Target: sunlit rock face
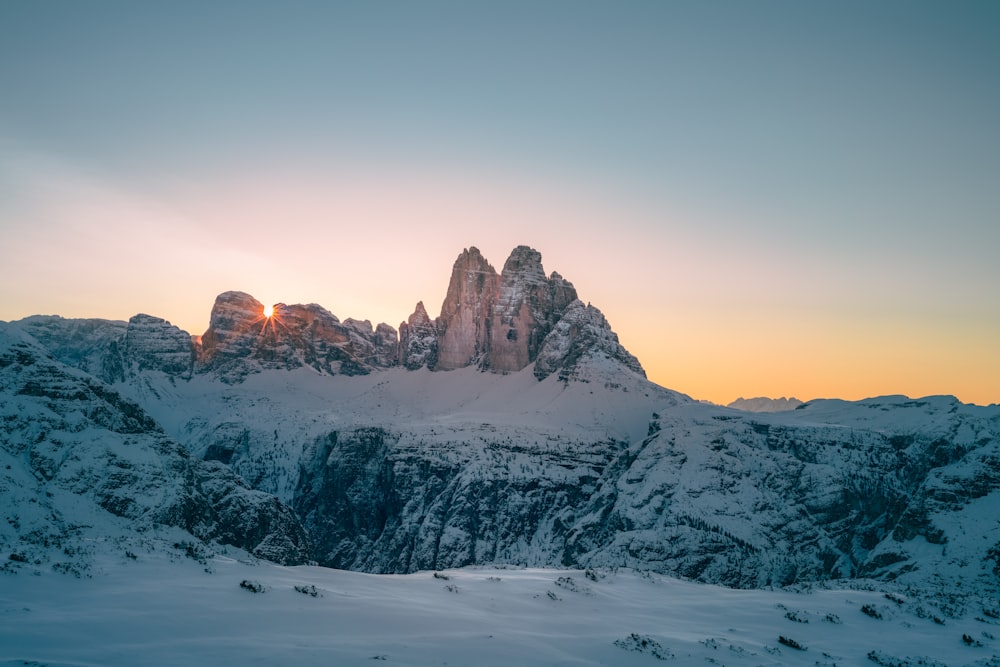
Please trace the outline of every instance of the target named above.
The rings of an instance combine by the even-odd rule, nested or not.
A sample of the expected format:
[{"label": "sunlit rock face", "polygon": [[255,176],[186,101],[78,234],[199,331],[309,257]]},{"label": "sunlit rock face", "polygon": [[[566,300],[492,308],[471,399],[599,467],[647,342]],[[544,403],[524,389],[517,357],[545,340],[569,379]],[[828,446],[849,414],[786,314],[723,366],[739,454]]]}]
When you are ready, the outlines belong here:
[{"label": "sunlit rock face", "polygon": [[[561,319],[568,306],[576,300],[577,294],[572,284],[555,272],[548,278],[542,266],[540,252],[526,246],[518,246],[511,254],[499,276],[475,246],[463,251],[454,264],[447,294],[437,323],[436,361],[426,365],[434,370],[450,370],[474,365],[496,372],[516,372],[534,362],[546,337]],[[409,368],[418,367],[418,355],[409,354],[409,361],[402,362]],[[401,343],[401,349],[407,350],[409,339]],[[429,334],[430,330],[425,323],[424,333]]]},{"label": "sunlit rock face", "polygon": [[296,368],[306,366],[328,374],[365,374],[376,368],[393,365],[398,355],[396,331],[390,326],[382,323],[375,330],[369,321],[347,320],[343,322],[326,309],[316,304],[275,305],[271,317],[264,316],[264,305],[249,295],[241,292],[226,292],[217,297],[212,313],[209,328],[202,337],[198,356],[199,370],[216,371],[223,379],[236,380],[262,368]]},{"label": "sunlit rock face", "polygon": [[491,316],[498,296],[498,277],[494,269],[481,254],[477,248],[473,247],[463,251],[454,264],[446,297],[443,303],[439,320],[441,331],[435,370],[448,370],[465,367],[477,363],[489,349]]},{"label": "sunlit rock face", "polygon": [[212,308],[209,327],[201,337],[201,347],[197,357],[203,366],[220,366],[228,360],[251,356],[254,351],[263,318],[263,304],[248,294],[236,291],[230,291],[218,295]]},{"label": "sunlit rock face", "polygon": [[541,253],[526,246],[519,246],[510,255],[501,274],[498,298],[491,314],[491,339],[485,367],[498,371],[518,371],[534,361],[545,337],[562,316],[567,306],[577,298],[574,286],[556,273],[547,279],[541,263]]}]

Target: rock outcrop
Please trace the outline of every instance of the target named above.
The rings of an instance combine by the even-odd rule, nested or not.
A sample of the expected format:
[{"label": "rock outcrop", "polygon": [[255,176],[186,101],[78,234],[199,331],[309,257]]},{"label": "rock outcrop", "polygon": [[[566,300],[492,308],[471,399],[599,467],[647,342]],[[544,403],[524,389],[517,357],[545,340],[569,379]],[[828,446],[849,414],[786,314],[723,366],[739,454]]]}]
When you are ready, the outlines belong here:
[{"label": "rock outcrop", "polygon": [[422,367],[435,368],[437,364],[438,344],[439,331],[437,325],[429,317],[422,301],[417,303],[415,309],[406,322],[400,323],[399,340],[399,363],[409,370],[415,370]]},{"label": "rock outcrop", "polygon": [[601,354],[643,375],[642,367],[621,345],[599,311],[581,310],[574,285],[555,272],[546,277],[538,250],[518,245],[507,259],[500,275],[475,247],[467,248],[456,258],[439,318],[431,319],[421,301],[398,332],[387,324],[349,318],[343,321],[318,304],[276,304],[271,315],[266,317],[264,304],[245,292],[231,291],[220,294],[213,305],[208,329],[196,339],[163,319],[144,314],[136,315],[128,323],[105,320],[68,320],[55,316],[33,316],[16,324],[42,342],[57,359],[113,384],[137,373],[156,370],[179,379],[210,372],[231,384],[261,370],[311,368],[325,375],[361,375],[399,365],[411,370],[422,368],[444,371],[474,366],[483,370],[502,373],[521,371],[542,357],[534,372],[540,380],[559,369],[562,379],[572,378],[575,362],[583,356]]},{"label": "rock outcrop", "polygon": [[544,339],[536,359],[534,373],[540,380],[557,371],[563,381],[574,378],[581,359],[603,357],[614,361],[644,377],[645,373],[637,359],[622,346],[603,315],[597,308],[577,300],[569,304],[561,318]]},{"label": "rock outcrop", "polygon": [[194,361],[194,352],[190,335],[163,319],[143,314],[139,314],[130,318],[124,337],[123,353],[126,363],[135,371],[158,370],[172,376],[189,377],[193,369]]},{"label": "rock outcrop", "polygon": [[[572,284],[555,272],[547,277],[542,266],[540,252],[526,246],[519,246],[510,254],[500,276],[475,247],[464,250],[454,264],[447,294],[437,321],[436,357],[426,365],[433,370],[449,370],[475,365],[494,372],[516,372],[535,362],[547,336],[563,318],[569,306],[577,300],[577,293]],[[562,363],[554,359],[557,347],[550,346],[546,368],[558,366]],[[419,357],[404,353],[410,360],[406,367],[414,367]],[[630,358],[631,368],[641,368],[631,355],[625,354]],[[592,339],[578,338],[577,348]],[[541,379],[550,371],[537,373]],[[611,357],[619,360],[623,355],[616,354]],[[409,344],[408,340],[401,347],[405,349]],[[424,324],[427,335],[431,329]]]},{"label": "rock outcrop", "polygon": [[349,319],[342,323],[336,316],[317,304],[297,305],[276,304],[270,317],[264,314],[264,305],[249,295],[241,292],[226,292],[217,297],[211,316],[209,328],[202,336],[198,356],[198,370],[214,371],[228,381],[238,381],[249,373],[262,369],[286,369],[310,367],[324,373],[353,375],[366,374],[377,368],[392,364],[397,356],[395,329],[383,323],[374,331],[370,322]]},{"label": "rock outcrop", "polygon": [[512,253],[505,264],[501,276],[498,296],[491,315],[489,350],[484,364],[486,368],[502,372],[519,371],[535,360],[544,338],[561,319],[568,305],[577,299],[576,289],[556,272],[547,278],[541,263],[541,253],[525,246],[519,246]]},{"label": "rock outcrop", "polygon": [[175,377],[190,377],[194,364],[194,349],[190,335],[166,320],[144,314],[137,314],[127,322],[98,319],[68,319],[57,316],[32,316],[16,322],[17,327],[43,345],[47,352],[61,362],[84,371],[107,383],[121,382],[131,375],[144,371],[159,371]]},{"label": "rock outcrop", "polygon": [[474,246],[463,251],[454,264],[449,285],[438,322],[440,330],[436,363],[432,368],[436,370],[451,370],[479,363],[490,348],[491,340],[490,329],[492,312],[498,296],[498,277],[494,269]]}]

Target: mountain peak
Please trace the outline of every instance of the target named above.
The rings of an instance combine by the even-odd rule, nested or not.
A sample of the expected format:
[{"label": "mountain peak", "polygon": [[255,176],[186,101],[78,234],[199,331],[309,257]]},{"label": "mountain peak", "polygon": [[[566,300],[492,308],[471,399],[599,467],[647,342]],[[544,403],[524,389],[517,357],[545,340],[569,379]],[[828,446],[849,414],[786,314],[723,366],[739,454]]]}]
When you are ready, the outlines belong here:
[{"label": "mountain peak", "polygon": [[[421,300],[398,331],[381,324],[374,333],[368,321],[340,320],[320,305],[276,305],[273,316],[266,315],[264,305],[245,292],[231,291],[219,295],[213,305],[210,327],[201,338],[198,354],[198,369],[213,370],[235,381],[259,368],[291,368],[307,366],[324,373],[357,374],[397,364],[410,369],[450,370],[472,366],[503,373],[520,371],[536,360],[546,341],[578,298],[574,286],[555,271],[547,278],[539,251],[522,244],[512,251],[499,274],[475,245],[464,249],[455,260],[440,316],[432,321]],[[540,379],[559,368],[566,374],[582,356],[599,351],[633,371],[643,372],[637,361],[621,347],[600,311],[581,310],[582,304],[573,308],[573,321],[584,328],[565,324],[555,335],[571,339],[549,341],[544,364],[534,371]],[[558,358],[561,350],[573,358]]]},{"label": "mountain peak", "polygon": [[61,360],[92,373],[109,382],[121,381],[129,374],[150,369],[178,378],[190,378],[193,374],[212,373],[227,382],[238,382],[259,370],[311,368],[323,374],[357,375],[395,366],[443,371],[473,366],[496,373],[518,372],[536,362],[544,346],[545,362],[533,369],[539,380],[558,369],[561,377],[573,377],[577,360],[600,352],[630,370],[642,373],[641,365],[621,347],[600,311],[579,310],[575,287],[554,270],[547,278],[539,251],[524,244],[513,249],[499,274],[476,246],[468,246],[456,257],[439,317],[431,318],[422,300],[398,330],[382,322],[373,328],[369,320],[338,317],[319,304],[275,304],[271,310],[249,293],[236,290],[221,292],[213,302],[209,326],[201,336],[192,336],[158,317],[139,313],[126,323],[101,320],[65,320],[56,316],[36,316],[23,320],[19,326],[39,340]]},{"label": "mountain peak", "polygon": [[487,318],[496,300],[498,287],[498,277],[496,271],[474,246],[461,253],[454,263],[448,288],[439,319],[440,333],[435,370],[450,370],[475,364],[489,348],[489,332],[487,328]]},{"label": "mountain peak", "polygon": [[493,310],[491,328],[494,338],[486,363],[489,368],[503,372],[520,370],[535,360],[543,340],[562,317],[568,305],[578,298],[572,285],[555,274],[552,279],[547,278],[541,262],[541,253],[524,245],[516,247],[505,263],[500,279],[499,293]]}]

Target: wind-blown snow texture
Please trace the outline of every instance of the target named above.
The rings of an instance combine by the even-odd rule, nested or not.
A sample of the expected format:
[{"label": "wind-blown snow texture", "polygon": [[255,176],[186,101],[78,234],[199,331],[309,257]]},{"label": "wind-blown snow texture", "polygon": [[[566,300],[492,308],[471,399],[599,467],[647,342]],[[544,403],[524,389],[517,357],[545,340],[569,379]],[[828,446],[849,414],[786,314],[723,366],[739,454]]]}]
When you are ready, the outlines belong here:
[{"label": "wind-blown snow texture", "polygon": [[[285,567],[253,563],[232,554],[184,554],[183,550],[153,551],[150,544],[138,544],[127,553],[109,548],[96,555],[94,579],[45,576],[4,577],[0,592],[0,665],[101,665],[108,667],[203,665],[359,666],[377,664],[418,666],[463,665],[727,665],[731,667],[863,665],[922,667],[995,666],[1000,622],[976,608],[957,616],[912,594],[857,590],[740,591],[634,572],[474,568],[397,576],[380,576],[303,566]],[[37,569],[25,564],[24,575]]]},{"label": "wind-blown snow texture", "polygon": [[[864,577],[918,586],[946,587],[960,594],[995,594],[1000,584],[1000,407],[967,406],[950,397],[885,397],[858,402],[814,401],[786,413],[754,414],[700,403],[646,381],[639,363],[620,344],[600,311],[578,300],[572,286],[557,274],[546,278],[535,250],[516,248],[499,277],[473,247],[458,257],[441,317],[431,321],[421,303],[400,329],[337,317],[319,306],[278,306],[273,320],[262,317],[262,304],[238,291],[219,295],[208,331],[185,350],[183,333],[162,320],[140,314],[127,323],[39,317],[4,326],[3,419],[4,492],[8,507],[45,506],[57,514],[70,497],[80,497],[138,526],[166,523],[288,563],[307,559],[333,567],[392,574],[490,563],[545,567],[631,567],[739,588]],[[3,535],[12,552],[45,550],[41,532],[8,522]],[[38,518],[38,529],[53,535],[72,530],[72,522]]]}]

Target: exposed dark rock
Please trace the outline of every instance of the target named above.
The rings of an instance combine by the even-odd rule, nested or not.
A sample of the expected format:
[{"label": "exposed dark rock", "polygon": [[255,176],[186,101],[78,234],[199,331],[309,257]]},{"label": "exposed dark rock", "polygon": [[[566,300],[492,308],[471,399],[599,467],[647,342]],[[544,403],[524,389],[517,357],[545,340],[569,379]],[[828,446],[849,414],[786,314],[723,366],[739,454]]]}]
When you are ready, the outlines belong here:
[{"label": "exposed dark rock", "polygon": [[438,354],[438,329],[435,323],[431,321],[422,302],[418,302],[413,313],[406,322],[400,323],[399,363],[409,370],[415,370],[422,367],[434,368],[437,364]]},{"label": "exposed dark rock", "polygon": [[535,374],[540,380],[558,370],[560,379],[567,380],[575,376],[577,367],[581,359],[601,356],[613,360],[628,369],[645,377],[645,373],[637,359],[622,346],[601,311],[576,299],[566,307],[562,317],[544,339],[535,362]]}]

